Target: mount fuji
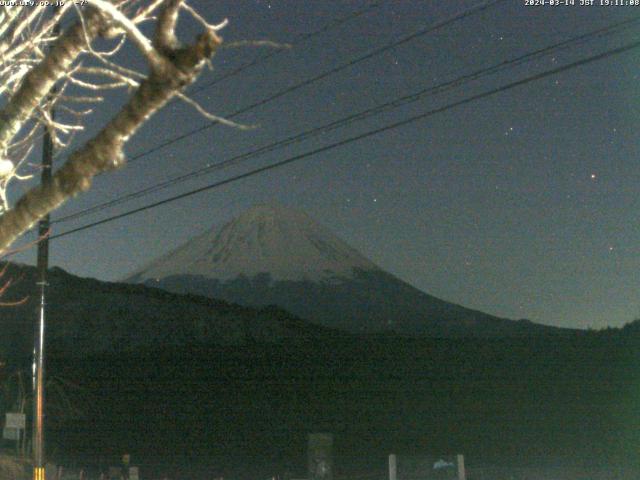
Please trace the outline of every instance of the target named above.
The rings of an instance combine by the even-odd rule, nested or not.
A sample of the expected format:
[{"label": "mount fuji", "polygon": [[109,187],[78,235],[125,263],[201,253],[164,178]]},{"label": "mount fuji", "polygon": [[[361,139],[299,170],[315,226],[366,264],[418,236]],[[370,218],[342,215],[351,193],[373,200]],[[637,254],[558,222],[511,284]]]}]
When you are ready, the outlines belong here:
[{"label": "mount fuji", "polygon": [[197,294],[254,307],[276,305],[314,323],[355,333],[378,333],[391,331],[401,335],[460,336],[489,336],[542,334],[561,330],[523,320],[515,321],[496,317],[441,300],[423,292],[383,270],[304,213],[291,209],[269,206],[257,206],[245,212],[219,229],[213,228],[145,266],[125,280],[130,283],[142,283],[174,292]]}]

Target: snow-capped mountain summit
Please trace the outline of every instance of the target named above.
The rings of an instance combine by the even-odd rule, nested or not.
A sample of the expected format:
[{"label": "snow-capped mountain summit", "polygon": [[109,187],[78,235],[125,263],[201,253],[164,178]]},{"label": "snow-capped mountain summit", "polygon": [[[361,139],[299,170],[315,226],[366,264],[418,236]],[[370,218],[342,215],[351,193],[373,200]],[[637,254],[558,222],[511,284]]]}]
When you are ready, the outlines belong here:
[{"label": "snow-capped mountain summit", "polygon": [[324,326],[355,332],[373,333],[392,330],[400,334],[446,336],[474,335],[484,336],[529,334],[549,329],[529,322],[503,319],[453,304],[424,293],[380,268],[305,214],[295,210],[261,205],[245,212],[219,229],[211,229],[139,270],[125,281],[132,283],[142,283],[175,292],[203,295],[253,307],[277,305],[300,317]]},{"label": "snow-capped mountain summit", "polygon": [[318,281],[343,279],[352,277],[356,270],[379,270],[375,265],[328,230],[315,222],[304,213],[296,210],[270,206],[257,206],[245,212],[219,229],[214,228],[191,240],[135,273],[128,281],[141,282],[160,279],[175,275],[194,275],[221,280],[231,280],[241,275],[249,278],[268,273],[273,281]]}]

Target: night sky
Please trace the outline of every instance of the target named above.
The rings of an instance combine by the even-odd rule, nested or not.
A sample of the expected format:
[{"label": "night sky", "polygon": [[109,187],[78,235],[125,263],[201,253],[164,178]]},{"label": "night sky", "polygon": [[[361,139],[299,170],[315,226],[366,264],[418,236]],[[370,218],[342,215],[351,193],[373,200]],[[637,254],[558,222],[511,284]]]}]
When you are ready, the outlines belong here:
[{"label": "night sky", "polygon": [[[638,126],[640,121],[640,48],[535,81],[262,174],[52,241],[51,262],[75,274],[106,280],[119,280],[141,265],[259,202],[301,208],[390,273],[435,296],[495,315],[562,326],[601,328],[622,325],[640,316],[640,195]],[[98,178],[90,191],[53,214],[55,219],[259,147],[370,107],[639,15],[640,7],[610,6],[526,6],[524,0],[510,0],[362,62],[235,118],[258,128],[246,131],[216,126],[135,161],[121,171]],[[224,116],[426,27],[442,21],[483,2],[473,1],[386,0],[355,19],[316,35],[192,95],[210,111]],[[639,23],[625,30],[589,41],[362,121],[95,214],[53,225],[55,234],[326,145],[637,40]],[[240,0],[191,2],[212,23],[229,17],[224,41],[265,40],[287,43],[374,3],[361,1]],[[126,148],[130,157],[207,123],[192,108],[174,102],[150,121]],[[273,50],[247,47],[222,50],[214,59],[214,72],[205,71],[195,89]],[[116,93],[91,123],[97,126],[113,113],[124,95]],[[35,249],[19,256],[20,261],[35,262]],[[196,30],[187,24],[182,34],[190,39]]]}]

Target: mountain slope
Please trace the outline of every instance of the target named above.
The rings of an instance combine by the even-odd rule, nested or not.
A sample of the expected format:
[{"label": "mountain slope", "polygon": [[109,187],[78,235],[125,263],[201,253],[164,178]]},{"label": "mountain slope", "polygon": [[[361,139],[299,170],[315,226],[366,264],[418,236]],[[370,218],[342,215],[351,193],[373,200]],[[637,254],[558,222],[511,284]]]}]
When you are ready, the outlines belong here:
[{"label": "mountain slope", "polygon": [[381,269],[343,241],[302,213],[282,208],[260,206],[247,211],[218,230],[212,229],[134,273],[126,281],[146,284],[181,293],[193,293],[252,306],[277,305],[301,317],[322,325],[352,332],[373,333],[388,331],[411,335],[454,336],[466,335],[481,336],[536,334],[558,330],[524,321],[516,322],[496,317],[447,302],[422,292]]}]

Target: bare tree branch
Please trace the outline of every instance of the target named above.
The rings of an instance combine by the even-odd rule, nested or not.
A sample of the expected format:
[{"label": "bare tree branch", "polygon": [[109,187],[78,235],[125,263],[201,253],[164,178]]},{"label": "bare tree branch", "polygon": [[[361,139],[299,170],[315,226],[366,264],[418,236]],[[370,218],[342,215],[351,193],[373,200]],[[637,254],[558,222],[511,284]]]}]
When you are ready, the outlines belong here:
[{"label": "bare tree branch", "polygon": [[[41,103],[56,82],[64,77],[72,64],[83,51],[85,31],[79,23],[69,29],[55,42],[51,51],[40,63],[26,74],[20,88],[10,99],[8,103],[0,112],[0,152],[5,152],[13,138],[35,110]],[[102,24],[98,11],[94,10],[87,14],[86,23],[86,34],[93,38],[98,34]]]},{"label": "bare tree branch", "polygon": [[[82,52],[85,36],[93,38],[105,27],[105,17],[119,25],[135,40],[150,64],[150,74],[140,82],[136,91],[120,111],[98,134],[81,148],[72,153],[66,163],[54,173],[50,182],[32,189],[23,196],[12,209],[0,216],[0,254],[8,248],[18,236],[30,228],[41,218],[75,195],[88,189],[95,175],[123,166],[125,160],[123,147],[133,134],[154,114],[172,98],[195,80],[203,67],[221,43],[214,27],[205,29],[192,45],[180,47],[174,33],[181,0],[166,0],[157,20],[153,43],[147,43],[140,38],[141,34],[133,22],[114,12],[115,5],[103,0],[91,2],[95,7],[82,24],[75,25],[57,40],[55,48],[26,76],[23,84],[3,111],[0,129],[0,151],[7,146],[17,131],[33,114],[56,81],[67,76],[75,59]],[[72,130],[69,125],[53,124],[52,128]],[[36,70],[41,76],[35,75]]]}]

